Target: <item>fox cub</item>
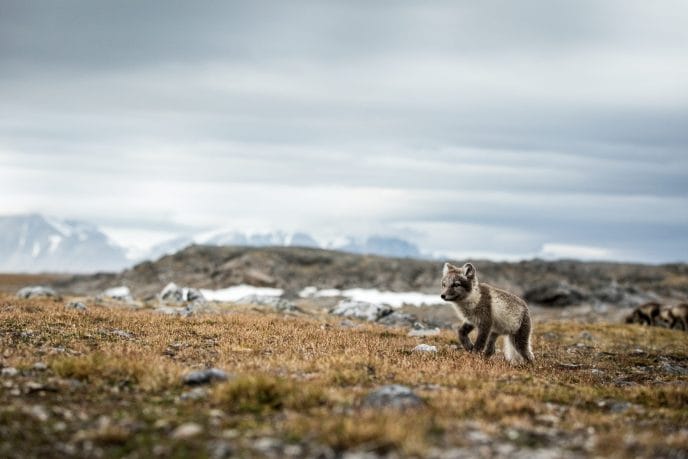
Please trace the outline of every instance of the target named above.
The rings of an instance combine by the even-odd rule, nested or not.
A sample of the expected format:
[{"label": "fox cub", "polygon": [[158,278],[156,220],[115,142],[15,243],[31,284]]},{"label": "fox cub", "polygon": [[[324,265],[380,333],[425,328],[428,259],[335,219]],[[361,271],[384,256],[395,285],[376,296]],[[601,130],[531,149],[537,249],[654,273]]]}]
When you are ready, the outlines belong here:
[{"label": "fox cub", "polygon": [[[527,304],[519,297],[485,283],[479,283],[475,267],[468,262],[461,268],[445,262],[443,270],[441,298],[451,303],[462,323],[457,334],[461,345],[468,351],[483,352],[487,358],[495,354],[495,344],[499,335],[508,335],[505,341],[504,354],[507,361],[525,361],[532,364],[534,358],[530,342],[532,325]],[[468,335],[476,326],[478,331],[477,339],[472,344]]]}]

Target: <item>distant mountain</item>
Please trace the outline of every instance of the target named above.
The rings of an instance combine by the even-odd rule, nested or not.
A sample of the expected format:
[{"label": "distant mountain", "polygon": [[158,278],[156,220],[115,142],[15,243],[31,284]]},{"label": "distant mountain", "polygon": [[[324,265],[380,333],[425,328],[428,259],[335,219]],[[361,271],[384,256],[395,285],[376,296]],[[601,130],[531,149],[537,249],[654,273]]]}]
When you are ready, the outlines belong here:
[{"label": "distant mountain", "polygon": [[126,250],[109,240],[107,236],[92,224],[71,220],[61,220],[36,214],[0,217],[0,271],[7,272],[74,272],[119,271],[132,263],[126,257]]},{"label": "distant mountain", "polygon": [[341,251],[362,254],[371,254],[383,256],[405,258],[421,258],[422,254],[416,245],[400,238],[383,236],[372,236],[362,241],[358,241],[352,238],[348,238],[344,243],[329,246]]},{"label": "distant mountain", "polygon": [[349,237],[337,241],[321,244],[308,234],[303,232],[290,233],[281,231],[252,233],[247,233],[231,230],[233,231],[216,231],[199,235],[194,237],[181,237],[169,240],[152,247],[145,258],[151,260],[156,260],[162,256],[172,254],[193,244],[216,246],[241,246],[264,247],[273,246],[333,249],[346,252],[361,254],[371,254],[385,256],[405,258],[421,258],[422,254],[417,246],[405,240],[396,237],[374,236],[361,240]]}]

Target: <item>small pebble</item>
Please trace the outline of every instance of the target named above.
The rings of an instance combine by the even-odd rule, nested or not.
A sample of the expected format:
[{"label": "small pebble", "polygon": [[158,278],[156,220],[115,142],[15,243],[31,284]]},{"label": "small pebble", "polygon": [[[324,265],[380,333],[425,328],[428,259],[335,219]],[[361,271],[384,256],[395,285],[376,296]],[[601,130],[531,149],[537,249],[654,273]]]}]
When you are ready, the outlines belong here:
[{"label": "small pebble", "polygon": [[190,422],[189,423],[185,423],[179,426],[171,433],[171,437],[175,439],[186,439],[202,434],[203,430],[202,426],[196,423]]},{"label": "small pebble", "polygon": [[216,368],[212,368],[208,369],[191,372],[183,377],[183,383],[187,385],[194,385],[209,384],[215,381],[224,381],[228,379],[228,374],[224,371],[220,369]]},{"label": "small pebble", "polygon": [[436,353],[437,351],[437,347],[432,345],[424,344],[419,344],[412,350],[415,352],[421,352]]},{"label": "small pebble", "polygon": [[3,368],[0,373],[3,377],[13,377],[17,375],[19,373],[17,369],[13,367],[6,367],[8,368]]}]

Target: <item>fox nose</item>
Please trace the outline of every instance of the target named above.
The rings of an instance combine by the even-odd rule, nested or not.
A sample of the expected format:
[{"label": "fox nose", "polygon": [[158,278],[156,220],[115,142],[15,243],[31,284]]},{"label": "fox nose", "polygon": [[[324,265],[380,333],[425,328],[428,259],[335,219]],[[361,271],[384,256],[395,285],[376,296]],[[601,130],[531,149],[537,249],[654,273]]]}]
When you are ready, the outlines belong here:
[{"label": "fox nose", "polygon": [[446,299],[446,295],[444,294],[439,295],[442,297],[440,298],[444,300]]}]

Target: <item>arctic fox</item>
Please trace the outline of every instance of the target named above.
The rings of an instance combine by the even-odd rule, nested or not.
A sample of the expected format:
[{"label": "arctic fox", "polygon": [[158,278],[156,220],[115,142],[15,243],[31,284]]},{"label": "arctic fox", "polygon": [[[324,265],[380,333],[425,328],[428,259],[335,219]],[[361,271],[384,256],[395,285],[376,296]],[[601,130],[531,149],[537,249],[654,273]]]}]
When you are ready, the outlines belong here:
[{"label": "arctic fox", "polygon": [[[443,270],[441,298],[451,303],[462,323],[458,332],[459,341],[467,351],[483,352],[487,358],[495,353],[495,344],[499,335],[508,335],[505,340],[504,352],[506,360],[533,362],[534,358],[531,348],[530,338],[532,325],[527,304],[517,296],[484,283],[479,283],[475,267],[468,262],[461,268],[445,262]],[[476,341],[472,344],[468,335],[476,326],[478,330]]]},{"label": "arctic fox", "polygon": [[688,303],[681,303],[681,304],[666,307],[661,310],[657,318],[657,322],[661,322],[667,325],[670,329],[677,325],[684,331],[688,331]]},{"label": "arctic fox", "polygon": [[656,325],[659,317],[662,306],[658,303],[654,302],[648,302],[637,307],[633,311],[625,320],[626,323],[644,324],[652,326]]}]

